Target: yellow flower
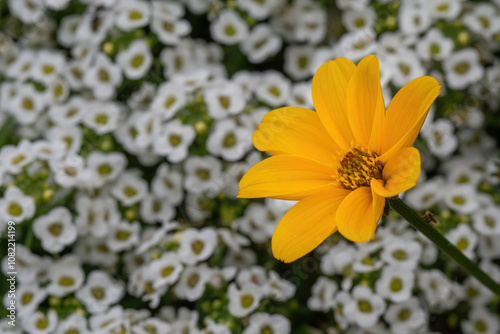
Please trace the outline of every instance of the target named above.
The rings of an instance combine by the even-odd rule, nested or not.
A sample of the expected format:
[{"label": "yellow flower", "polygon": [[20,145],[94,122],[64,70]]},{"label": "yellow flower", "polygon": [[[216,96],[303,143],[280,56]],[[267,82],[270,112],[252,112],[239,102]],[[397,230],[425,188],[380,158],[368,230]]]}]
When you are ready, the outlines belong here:
[{"label": "yellow flower", "polygon": [[347,239],[357,242],[364,242],[373,239],[377,224],[383,213],[386,198],[393,197],[415,186],[420,172],[420,156],[418,150],[411,147],[421,128],[431,105],[439,93],[440,86],[436,80],[427,76],[412,80],[395,95],[386,111],[381,88],[378,59],[372,54],[361,60],[357,66],[348,59],[340,58],[323,64],[316,73],[312,82],[312,97],[317,112],[297,107],[285,107],[271,111],[264,117],[258,129],[253,135],[255,148],[275,155],[257,164],[244,175],[240,182],[239,198],[254,198],[265,197],[300,201],[282,217],[273,235],[272,248],[275,257],[285,262],[291,262],[307,254],[337,230]]}]

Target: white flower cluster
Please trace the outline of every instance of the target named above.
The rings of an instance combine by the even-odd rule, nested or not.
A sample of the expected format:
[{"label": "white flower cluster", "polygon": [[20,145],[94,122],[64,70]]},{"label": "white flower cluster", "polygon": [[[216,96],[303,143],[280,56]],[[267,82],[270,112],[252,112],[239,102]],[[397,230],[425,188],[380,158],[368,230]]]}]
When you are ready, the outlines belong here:
[{"label": "white flower cluster", "polygon": [[[241,0],[9,0],[0,4],[0,232],[4,234],[8,220],[16,223],[17,306],[19,326],[11,327],[3,317],[0,321],[0,333],[137,333],[256,333],[324,332],[333,333],[432,333],[442,328],[466,334],[500,332],[499,301],[476,280],[462,275],[427,239],[391,215],[379,225],[375,240],[354,246],[336,235],[310,256],[286,267],[272,258],[269,241],[280,219],[294,203],[271,199],[251,201],[236,199],[239,180],[247,170],[266,156],[253,149],[252,134],[268,110],[288,105],[312,109],[311,78],[323,62],[343,56],[356,62],[371,52],[379,56],[385,104],[389,103],[396,90],[418,76],[432,75],[442,83],[442,92],[416,144],[422,155],[423,169],[418,185],[404,196],[415,210],[431,210],[441,221],[437,227],[496,281],[500,281],[500,191],[499,124],[495,117],[500,103],[500,62],[494,58],[500,47],[500,1],[426,0],[387,1]],[[2,273],[8,272],[7,257],[2,258]],[[11,301],[5,293],[3,305]]]}]

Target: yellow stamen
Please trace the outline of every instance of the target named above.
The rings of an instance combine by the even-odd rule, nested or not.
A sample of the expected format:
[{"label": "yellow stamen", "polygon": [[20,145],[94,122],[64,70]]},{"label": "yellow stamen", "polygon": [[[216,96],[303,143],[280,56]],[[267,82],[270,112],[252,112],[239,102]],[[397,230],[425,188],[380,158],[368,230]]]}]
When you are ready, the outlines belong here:
[{"label": "yellow stamen", "polygon": [[378,155],[370,149],[361,147],[357,147],[350,150],[343,158],[340,163],[340,167],[338,169],[338,179],[345,188],[350,190],[354,190],[360,187],[369,187],[371,178],[381,179],[383,166],[381,162],[378,159]]}]

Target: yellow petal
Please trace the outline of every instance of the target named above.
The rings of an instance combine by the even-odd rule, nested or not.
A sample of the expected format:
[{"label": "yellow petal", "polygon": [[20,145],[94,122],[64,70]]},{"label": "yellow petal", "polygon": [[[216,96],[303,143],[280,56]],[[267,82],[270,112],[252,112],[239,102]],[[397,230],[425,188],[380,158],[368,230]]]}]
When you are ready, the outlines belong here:
[{"label": "yellow petal", "polygon": [[373,55],[369,55],[362,59],[356,68],[355,72],[350,79],[347,90],[347,107],[349,123],[357,144],[367,146],[370,140],[375,119],[379,128],[377,134],[380,134],[381,126],[384,116],[385,108],[380,81],[379,63],[378,58]]},{"label": "yellow petal", "polygon": [[279,223],[273,235],[272,242],[272,247],[273,255],[278,259],[288,263],[293,261],[307,254],[319,245],[329,236],[336,231],[335,214],[339,205],[350,191],[345,189],[330,186],[326,189],[318,193],[305,198],[291,208],[284,216]]},{"label": "yellow petal", "polygon": [[419,151],[415,148],[411,147],[407,147],[395,152],[389,158],[383,169],[383,180],[371,179],[371,188],[379,195],[387,198],[396,196],[398,194],[408,190],[415,186],[419,177],[421,164]]},{"label": "yellow petal", "polygon": [[364,242],[373,239],[377,224],[383,213],[385,202],[384,198],[372,192],[371,187],[360,187],[349,194],[340,205],[336,214],[337,227],[339,232],[346,238],[355,242]]},{"label": "yellow petal", "polygon": [[402,148],[411,146],[418,135],[429,110],[439,93],[440,85],[434,78],[428,76],[424,76],[413,80],[406,85],[398,92],[390,103],[385,116],[382,133],[383,133],[383,139],[381,143],[381,161],[385,163],[390,155],[396,151]]},{"label": "yellow petal", "polygon": [[337,58],[336,60],[325,63],[318,69],[312,80],[312,96],[315,107],[321,121],[335,142],[342,148],[348,148],[355,139],[350,128],[347,114],[346,103],[347,86],[352,75],[354,74],[356,67],[351,61],[345,58]]},{"label": "yellow petal", "polygon": [[260,124],[258,130],[253,133],[253,142],[256,148],[261,151],[266,151],[274,155],[277,155],[286,153],[304,157],[321,162],[327,165],[334,165],[339,148],[333,141],[322,124],[316,112],[304,108],[294,107],[286,107],[271,111],[265,115]]},{"label": "yellow petal", "polygon": [[282,154],[268,158],[260,162],[250,169],[242,178],[239,185],[239,198],[251,198],[268,197],[287,200],[299,200],[320,190],[334,181],[333,176],[335,171],[331,168],[315,161],[300,157],[286,154]]}]

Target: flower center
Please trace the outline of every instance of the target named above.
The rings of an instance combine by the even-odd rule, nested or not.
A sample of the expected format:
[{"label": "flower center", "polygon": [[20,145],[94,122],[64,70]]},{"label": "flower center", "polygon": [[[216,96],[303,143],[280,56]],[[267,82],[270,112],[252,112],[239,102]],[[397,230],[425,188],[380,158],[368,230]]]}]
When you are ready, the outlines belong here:
[{"label": "flower center", "polygon": [[340,163],[340,167],[338,169],[338,179],[345,188],[350,190],[354,190],[360,187],[369,187],[371,178],[382,179],[382,173],[383,165],[378,159],[378,154],[367,148],[358,147],[350,150],[344,157]]}]

